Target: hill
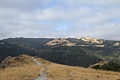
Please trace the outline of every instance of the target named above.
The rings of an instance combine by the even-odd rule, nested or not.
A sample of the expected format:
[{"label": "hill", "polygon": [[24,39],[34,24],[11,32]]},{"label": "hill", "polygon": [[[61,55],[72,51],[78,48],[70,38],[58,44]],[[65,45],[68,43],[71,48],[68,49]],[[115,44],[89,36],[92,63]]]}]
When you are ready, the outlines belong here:
[{"label": "hill", "polygon": [[[120,79],[119,74],[120,76],[120,73],[116,72],[108,71],[96,70],[89,68],[77,67],[69,66],[58,64],[51,62],[48,61],[38,57],[34,57],[34,59],[38,61],[43,65],[47,67],[47,74],[46,72],[48,80],[118,80]],[[27,55],[19,55],[21,56],[12,57],[8,57],[4,60],[3,61],[3,62],[7,60],[9,65],[6,66],[4,70],[0,69],[0,80],[32,80],[41,75],[40,71],[42,71],[42,66],[38,65],[36,65],[34,60],[32,60],[32,57]],[[16,66],[10,66],[14,64]]]},{"label": "hill", "polygon": [[24,54],[16,57],[13,57],[9,56],[3,60],[0,66],[1,67],[5,67],[3,68],[8,67],[17,67],[26,66],[27,64],[27,66],[36,64],[30,56]]},{"label": "hill", "polygon": [[107,71],[97,70],[96,70],[89,68],[75,67],[62,65],[53,63],[52,63],[46,67],[48,67],[47,76],[48,74],[48,79],[51,80],[120,80],[120,75],[119,77],[120,73],[116,72]]},{"label": "hill", "polygon": [[32,56],[24,55],[26,54],[14,57],[10,57],[10,56],[4,59],[0,65],[0,80],[32,80],[38,76],[39,74],[40,76],[40,71],[42,68],[42,67],[37,65],[33,60],[31,57]]},{"label": "hill", "polygon": [[14,56],[12,57],[17,56],[21,54],[36,55],[37,51],[37,50],[41,50],[45,47],[42,46],[47,42],[53,39],[48,38],[47,39],[45,38],[7,38],[9,39],[0,40],[0,62],[5,58],[9,56]]},{"label": "hill", "polygon": [[0,40],[0,62],[4,59],[9,56],[13,56],[11,57],[17,56],[21,54],[25,54],[33,56],[37,56],[44,59],[57,63],[66,65],[75,66],[90,67],[88,66],[92,65],[101,61],[109,61],[107,62],[113,61],[118,64],[120,63],[120,41],[114,41],[101,39],[89,38],[55,38],[57,39],[51,38],[7,38],[9,39]]}]

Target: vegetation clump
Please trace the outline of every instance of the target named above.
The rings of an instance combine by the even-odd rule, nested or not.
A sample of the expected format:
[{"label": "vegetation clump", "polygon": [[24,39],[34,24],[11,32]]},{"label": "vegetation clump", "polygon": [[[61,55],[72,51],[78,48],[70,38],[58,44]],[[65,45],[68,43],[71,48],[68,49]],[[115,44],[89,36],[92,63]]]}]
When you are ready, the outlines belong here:
[{"label": "vegetation clump", "polygon": [[[114,61],[107,62],[103,61],[105,62],[100,62],[91,66],[91,68],[104,70],[113,71],[120,72],[120,64],[116,63],[112,62]],[[102,63],[102,64],[101,65],[101,63]]]}]

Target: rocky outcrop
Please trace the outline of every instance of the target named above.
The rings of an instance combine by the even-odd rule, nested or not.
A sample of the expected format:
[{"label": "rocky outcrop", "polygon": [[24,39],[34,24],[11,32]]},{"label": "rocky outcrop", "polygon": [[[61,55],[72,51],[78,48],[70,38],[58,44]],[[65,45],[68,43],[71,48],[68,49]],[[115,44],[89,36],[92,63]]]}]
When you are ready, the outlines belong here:
[{"label": "rocky outcrop", "polygon": [[8,57],[4,59],[0,65],[0,68],[3,68],[7,66],[9,62],[12,58],[13,57],[9,56]]}]

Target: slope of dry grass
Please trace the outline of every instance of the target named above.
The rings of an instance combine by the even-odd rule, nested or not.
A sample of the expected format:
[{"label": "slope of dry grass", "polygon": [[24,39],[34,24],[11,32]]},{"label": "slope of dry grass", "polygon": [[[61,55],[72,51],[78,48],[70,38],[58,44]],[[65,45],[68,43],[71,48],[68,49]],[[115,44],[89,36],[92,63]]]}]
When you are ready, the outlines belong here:
[{"label": "slope of dry grass", "polygon": [[32,80],[40,75],[40,71],[42,70],[42,67],[36,64],[30,56],[25,55],[21,55],[16,57],[15,57],[9,60],[9,62],[5,69],[0,69],[0,80]]},{"label": "slope of dry grass", "polygon": [[[35,57],[35,59],[42,63],[42,64],[46,65],[48,69],[47,72],[48,80],[120,80],[120,73],[116,72],[107,71],[97,70],[96,70],[89,68],[75,67],[63,65],[53,63],[43,59]],[[37,65],[33,62],[32,63],[26,62],[30,64],[28,65],[19,66],[13,67],[8,67],[4,70],[1,69],[0,72],[0,80],[32,80],[40,75],[40,71],[42,70],[42,67]],[[29,57],[31,61],[32,61],[30,57]],[[30,60],[25,60],[28,61]],[[25,59],[27,59],[26,57]]]},{"label": "slope of dry grass", "polygon": [[0,72],[0,80],[32,80],[38,76],[40,75],[41,66],[33,65],[32,66],[28,66],[18,67],[9,67],[4,70],[1,69]]},{"label": "slope of dry grass", "polygon": [[31,57],[32,56],[29,56],[24,54],[16,57],[13,57],[13,58],[9,60],[8,66],[11,67],[18,67],[19,65],[19,67],[22,66],[36,65],[36,64]]},{"label": "slope of dry grass", "polygon": [[89,69],[77,67],[73,67],[62,65],[51,63],[52,64],[48,65],[48,75],[47,73],[49,80],[120,80],[120,73],[107,71],[103,71],[99,70]]},{"label": "slope of dry grass", "polygon": [[45,64],[47,66],[48,70],[47,72],[48,80],[120,80],[120,73],[118,72],[107,71],[97,70],[89,68],[75,67],[63,65],[50,62],[46,60],[39,58],[36,57],[37,60],[43,64]]}]

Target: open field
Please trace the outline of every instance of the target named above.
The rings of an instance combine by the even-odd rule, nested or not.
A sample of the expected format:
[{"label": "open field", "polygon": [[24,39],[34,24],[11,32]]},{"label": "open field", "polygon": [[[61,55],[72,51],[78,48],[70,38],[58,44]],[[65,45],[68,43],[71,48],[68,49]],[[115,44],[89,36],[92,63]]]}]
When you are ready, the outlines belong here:
[{"label": "open field", "polygon": [[0,80],[32,80],[38,76],[40,75],[41,66],[35,65],[30,66],[18,67],[9,67],[3,70],[1,68],[0,73]]},{"label": "open field", "polygon": [[74,67],[67,66],[58,64],[50,63],[52,64],[48,65],[48,72],[47,76],[48,74],[48,79],[51,80],[120,80],[120,73],[107,71],[97,70],[92,69],[88,68]]},{"label": "open field", "polygon": [[[120,74],[119,72],[105,71],[100,70],[96,70],[89,68],[75,67],[69,66],[53,63],[43,59],[35,57],[35,59],[41,63],[45,66],[47,66],[47,74],[48,80],[120,80]],[[8,67],[3,70],[4,69],[0,69],[0,80],[32,80],[39,76],[40,76],[40,71],[42,70],[42,66],[32,63],[31,65],[27,65],[14,67]]]},{"label": "open field", "polygon": [[35,58],[40,62],[41,62],[41,63],[46,65],[48,69],[47,72],[48,80],[120,80],[120,74],[119,72],[105,71],[101,70],[97,70],[89,68],[78,67],[68,66],[60,64],[53,63],[39,58]]}]

